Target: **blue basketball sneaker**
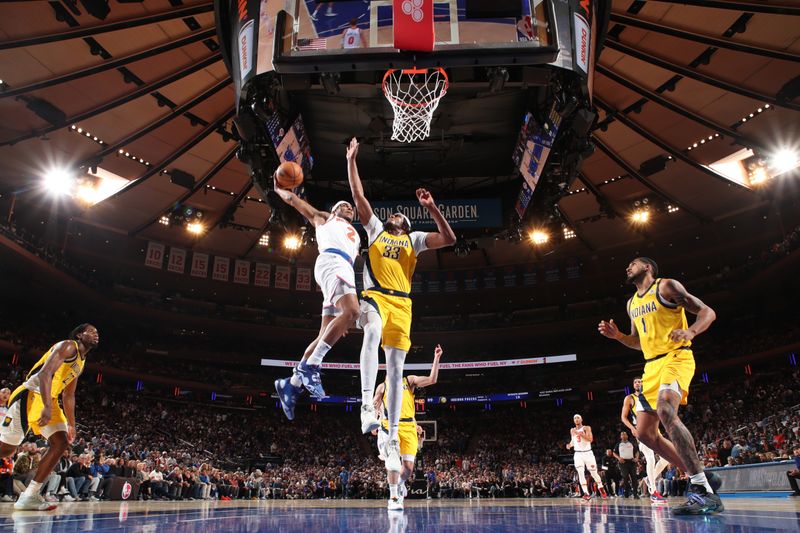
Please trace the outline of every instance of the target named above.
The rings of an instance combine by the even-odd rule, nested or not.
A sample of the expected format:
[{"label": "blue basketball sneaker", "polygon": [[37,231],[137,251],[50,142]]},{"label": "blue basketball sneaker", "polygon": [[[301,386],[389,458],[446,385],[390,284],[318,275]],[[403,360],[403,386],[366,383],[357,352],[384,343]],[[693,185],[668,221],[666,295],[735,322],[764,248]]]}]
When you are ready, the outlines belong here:
[{"label": "blue basketball sneaker", "polygon": [[320,398],[324,398],[326,395],[321,382],[320,369],[320,365],[307,365],[305,361],[303,361],[296,367],[295,372],[301,379],[303,385],[313,397]]},{"label": "blue basketball sneaker", "polygon": [[290,382],[290,378],[284,378],[282,379],[275,380],[274,385],[283,410],[285,414],[290,421],[294,419],[295,415],[294,412],[297,399],[301,389],[298,387],[294,387]]}]

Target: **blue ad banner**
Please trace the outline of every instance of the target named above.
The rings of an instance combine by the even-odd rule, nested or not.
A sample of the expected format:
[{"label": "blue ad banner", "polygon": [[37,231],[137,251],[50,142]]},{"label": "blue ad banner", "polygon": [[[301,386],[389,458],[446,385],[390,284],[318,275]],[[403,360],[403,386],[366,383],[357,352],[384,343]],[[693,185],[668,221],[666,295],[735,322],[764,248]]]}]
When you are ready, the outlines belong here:
[{"label": "blue ad banner", "polygon": [[[438,207],[453,228],[495,228],[502,227],[502,206],[500,198],[490,199],[463,199],[443,200],[438,202]],[[372,207],[375,214],[380,220],[385,221],[392,213],[400,212],[410,219],[413,230],[427,230],[437,228],[434,222],[430,217],[428,211],[417,202],[418,201],[384,201],[372,202]]]}]

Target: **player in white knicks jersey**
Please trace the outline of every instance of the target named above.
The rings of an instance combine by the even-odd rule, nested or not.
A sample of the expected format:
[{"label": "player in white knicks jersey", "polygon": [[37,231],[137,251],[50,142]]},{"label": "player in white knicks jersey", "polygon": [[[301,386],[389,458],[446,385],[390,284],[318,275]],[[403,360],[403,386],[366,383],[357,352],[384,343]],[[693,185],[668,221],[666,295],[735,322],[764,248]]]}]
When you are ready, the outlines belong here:
[{"label": "player in white knicks jersey", "polygon": [[593,435],[590,426],[583,425],[581,414],[575,414],[573,418],[575,426],[570,430],[571,440],[566,446],[567,449],[573,449],[574,453],[574,465],[578,474],[581,487],[583,491],[583,500],[590,500],[591,496],[585,475],[585,469],[589,470],[590,474],[595,481],[599,491],[603,499],[608,498],[597,470],[596,459],[592,450]]},{"label": "player in white knicks jersey", "polygon": [[349,27],[345,29],[342,35],[342,48],[349,49],[359,48],[363,46],[363,41],[361,31],[358,27],[358,19],[354,18],[350,20]]},{"label": "player in white knicks jersey", "polygon": [[646,461],[647,482],[652,503],[666,502],[666,500],[657,489],[656,481],[661,472],[668,466],[669,462],[662,457],[656,462],[655,457],[655,453],[638,439],[637,426],[637,418],[636,413],[643,411],[643,407],[640,401],[643,383],[641,377],[636,377],[633,382],[634,392],[625,397],[620,417],[622,422],[630,429],[631,433],[639,441],[639,449],[645,457]]},{"label": "player in white knicks jersey", "polygon": [[294,418],[294,410],[297,398],[304,387],[314,396],[320,398],[326,396],[320,378],[320,366],[324,357],[334,343],[345,334],[359,314],[359,305],[357,297],[353,264],[360,247],[360,237],[351,224],[354,214],[353,206],[345,201],[337,202],[329,212],[319,211],[290,191],[276,188],[277,192],[285,202],[293,207],[315,227],[319,252],[314,269],[315,280],[322,289],[323,299],[321,326],[319,334],[306,349],[303,357],[290,378],[275,380],[275,387],[285,414],[290,421]]}]

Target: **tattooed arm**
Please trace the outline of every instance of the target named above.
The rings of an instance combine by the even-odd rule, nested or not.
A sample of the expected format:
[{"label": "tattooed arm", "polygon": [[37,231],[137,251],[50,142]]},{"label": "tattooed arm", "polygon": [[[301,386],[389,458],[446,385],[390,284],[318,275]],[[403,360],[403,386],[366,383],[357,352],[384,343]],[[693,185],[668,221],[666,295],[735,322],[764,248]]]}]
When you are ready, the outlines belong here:
[{"label": "tattooed arm", "polygon": [[674,341],[686,340],[690,341],[699,334],[707,330],[716,318],[716,312],[695,296],[689,293],[681,283],[673,279],[664,279],[660,285],[659,290],[661,297],[668,301],[680,306],[696,316],[694,323],[686,329],[679,329],[673,330],[670,334],[670,339]]}]

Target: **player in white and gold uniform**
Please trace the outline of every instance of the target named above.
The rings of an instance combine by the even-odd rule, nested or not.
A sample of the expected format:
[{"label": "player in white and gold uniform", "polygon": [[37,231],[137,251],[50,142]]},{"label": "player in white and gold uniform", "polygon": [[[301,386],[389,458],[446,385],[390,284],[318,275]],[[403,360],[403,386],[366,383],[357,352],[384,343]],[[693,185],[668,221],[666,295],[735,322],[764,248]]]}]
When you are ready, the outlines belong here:
[{"label": "player in white and gold uniform", "polygon": [[359,144],[353,137],[347,150],[348,178],[359,218],[367,231],[369,243],[367,261],[364,270],[364,292],[362,296],[360,326],[364,331],[360,362],[362,390],[362,432],[367,433],[377,428],[378,424],[372,405],[378,366],[378,349],[381,337],[386,358],[388,395],[387,404],[389,435],[386,465],[391,472],[400,472],[401,465],[398,435],[400,412],[402,400],[402,379],[404,359],[410,346],[410,332],[412,309],[410,293],[412,277],[416,266],[417,255],[422,252],[452,245],[456,240],[455,235],[437,206],[429,191],[417,188],[416,195],[420,205],[426,208],[437,227],[437,232],[412,232],[409,219],[401,213],[393,214],[384,224],[377,218],[364,194],[356,163]]},{"label": "player in white and gold uniform", "polygon": [[[48,451],[41,460],[33,479],[14,505],[14,510],[53,510],[55,506],[44,500],[41,494],[42,485],[75,437],[75,395],[77,379],[84,369],[87,353],[99,344],[99,334],[96,328],[89,324],[81,324],[71,332],[69,339],[54,344],[34,365],[27,375],[24,383],[15,389],[8,401],[8,409],[0,427],[0,457],[12,457],[30,429],[35,435],[41,435],[48,440]],[[64,409],[58,404],[61,397]]]}]

